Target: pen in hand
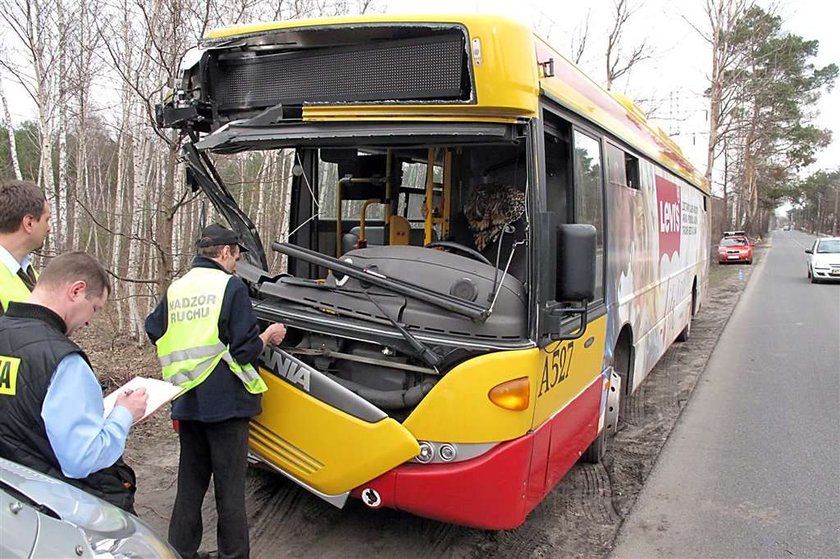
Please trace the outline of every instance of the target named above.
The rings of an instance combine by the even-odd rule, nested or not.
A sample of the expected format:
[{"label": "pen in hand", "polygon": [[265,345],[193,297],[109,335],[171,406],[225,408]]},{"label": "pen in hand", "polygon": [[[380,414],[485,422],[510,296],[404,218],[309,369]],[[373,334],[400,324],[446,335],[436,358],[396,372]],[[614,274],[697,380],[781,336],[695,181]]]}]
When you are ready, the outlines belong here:
[{"label": "pen in hand", "polygon": [[142,418],[145,413],[148,397],[145,388],[142,387],[135,390],[125,389],[115,402],[115,406],[123,406],[130,412],[135,422]]}]

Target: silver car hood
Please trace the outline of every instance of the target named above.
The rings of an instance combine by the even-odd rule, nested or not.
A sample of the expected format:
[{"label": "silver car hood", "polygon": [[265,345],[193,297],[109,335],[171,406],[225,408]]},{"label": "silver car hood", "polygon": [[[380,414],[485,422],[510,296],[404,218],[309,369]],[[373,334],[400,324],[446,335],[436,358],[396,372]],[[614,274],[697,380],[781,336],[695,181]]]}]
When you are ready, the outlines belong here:
[{"label": "silver car hood", "polygon": [[815,266],[821,266],[840,265],[840,253],[816,253],[812,255],[812,261]]},{"label": "silver car hood", "polygon": [[33,502],[42,505],[55,513],[63,520],[68,521],[89,531],[117,538],[134,532],[134,521],[128,514],[114,506],[71,485],[5,459],[0,458],[0,482],[12,488],[28,498]]}]

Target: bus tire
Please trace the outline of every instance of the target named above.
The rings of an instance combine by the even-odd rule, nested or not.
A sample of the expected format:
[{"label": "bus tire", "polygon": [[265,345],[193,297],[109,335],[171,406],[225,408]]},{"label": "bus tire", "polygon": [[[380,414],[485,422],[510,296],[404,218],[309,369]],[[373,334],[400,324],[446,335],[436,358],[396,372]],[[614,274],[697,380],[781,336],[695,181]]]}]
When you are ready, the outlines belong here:
[{"label": "bus tire", "polygon": [[692,289],[691,304],[689,316],[688,321],[686,325],[682,331],[677,336],[676,340],[680,342],[686,342],[690,337],[691,329],[691,325],[696,309],[695,310],[696,294],[696,282],[695,287]]},{"label": "bus tire", "polygon": [[586,463],[591,463],[595,464],[600,463],[607,450],[609,438],[615,435],[618,429],[619,413],[622,392],[621,387],[622,379],[615,371],[611,369],[610,374],[611,381],[608,390],[606,406],[603,423],[601,430],[595,439],[581,456],[581,460]]},{"label": "bus tire", "polygon": [[607,438],[607,429],[602,427],[601,431],[595,439],[581,456],[581,461],[585,463],[596,464],[600,463],[604,455],[605,455],[608,443]]},{"label": "bus tire", "polygon": [[678,335],[676,339],[679,342],[683,342],[687,341],[690,337],[691,326],[692,318],[693,317],[689,316],[688,322],[682,331]]}]

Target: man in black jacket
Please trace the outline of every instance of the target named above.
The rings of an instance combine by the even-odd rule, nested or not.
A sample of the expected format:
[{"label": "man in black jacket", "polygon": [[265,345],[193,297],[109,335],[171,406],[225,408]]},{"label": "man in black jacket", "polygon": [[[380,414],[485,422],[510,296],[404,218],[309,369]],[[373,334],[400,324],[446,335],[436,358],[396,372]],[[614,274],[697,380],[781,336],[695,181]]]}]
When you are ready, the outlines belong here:
[{"label": "man in black jacket", "polygon": [[11,302],[4,317],[0,317],[0,456],[17,462],[75,485],[128,511],[134,512],[135,473],[121,460],[130,426],[144,414],[147,398],[144,389],[119,396],[113,411],[105,418],[101,388],[84,352],[66,336],[89,322],[95,313],[105,305],[110,291],[110,284],[106,272],[92,256],[80,251],[58,256],[45,268],[27,303]]},{"label": "man in black jacket", "polygon": [[260,395],[266,388],[253,366],[266,343],[279,344],[285,336],[285,326],[273,323],[260,335],[245,283],[233,275],[242,248],[235,233],[215,223],[204,229],[196,244],[197,254],[188,273],[173,283],[145,323],[146,332],[157,348],[164,378],[188,390],[173,402],[171,417],[179,423],[180,454],[177,495],[169,526],[169,541],[185,559],[196,558],[202,535],[201,505],[212,474],[217,505],[219,558],[246,558],[249,554],[249,539],[244,495],[249,419],[261,412]]}]

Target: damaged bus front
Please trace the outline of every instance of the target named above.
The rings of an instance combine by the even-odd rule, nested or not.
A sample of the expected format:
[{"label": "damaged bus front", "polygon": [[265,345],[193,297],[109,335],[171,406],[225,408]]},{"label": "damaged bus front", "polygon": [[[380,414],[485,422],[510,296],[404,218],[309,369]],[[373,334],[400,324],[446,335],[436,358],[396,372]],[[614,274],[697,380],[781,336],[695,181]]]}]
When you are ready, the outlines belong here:
[{"label": "damaged bus front", "polygon": [[[592,225],[571,223],[545,211],[536,184],[544,168],[539,153],[544,138],[536,114],[536,65],[510,64],[524,54],[515,48],[506,55],[476,44],[477,33],[490,43],[492,31],[532,46],[530,33],[511,22],[489,18],[460,22],[366,19],[274,24],[214,33],[183,61],[181,88],[158,111],[159,124],[182,131],[188,184],[204,193],[249,248],[237,270],[251,291],[254,309],[260,320],[284,322],[289,331],[281,347],[266,346],[258,369],[268,385],[261,414],[251,422],[251,456],[340,508],[351,494],[373,508],[387,506],[450,522],[495,529],[516,527],[604,428],[603,410],[609,383],[603,373],[604,318],[587,316],[587,302],[595,298],[596,232]],[[230,153],[284,150],[290,164],[288,207],[259,209],[286,215],[288,234],[267,244],[288,262],[283,274],[272,270],[255,222],[240,208],[217,169]],[[508,91],[477,92],[490,75],[503,75]],[[552,427],[566,439],[548,467]]]}]

